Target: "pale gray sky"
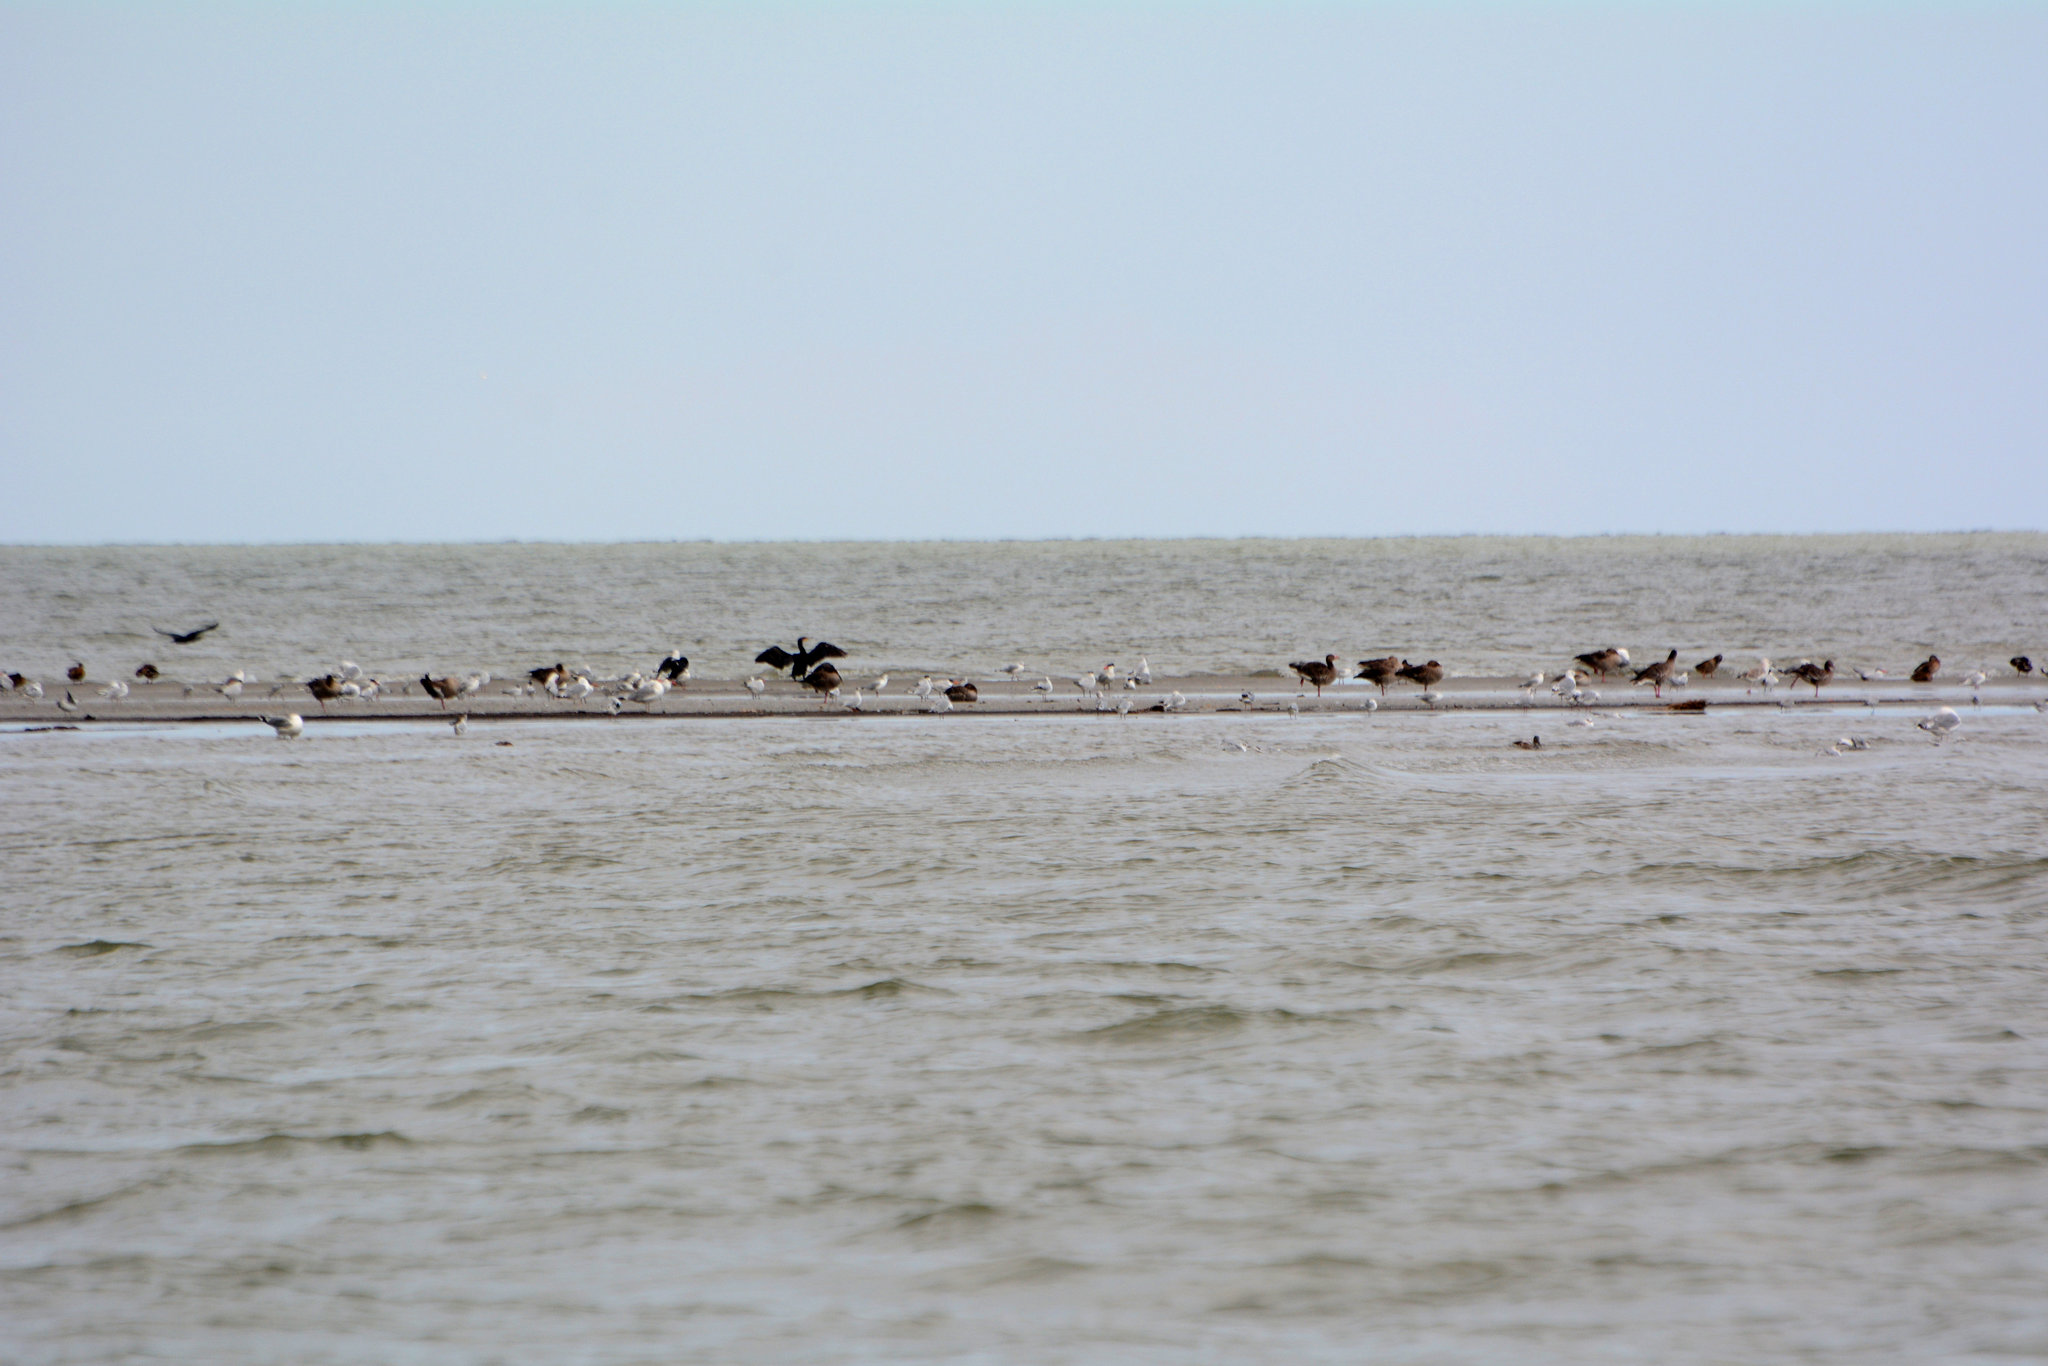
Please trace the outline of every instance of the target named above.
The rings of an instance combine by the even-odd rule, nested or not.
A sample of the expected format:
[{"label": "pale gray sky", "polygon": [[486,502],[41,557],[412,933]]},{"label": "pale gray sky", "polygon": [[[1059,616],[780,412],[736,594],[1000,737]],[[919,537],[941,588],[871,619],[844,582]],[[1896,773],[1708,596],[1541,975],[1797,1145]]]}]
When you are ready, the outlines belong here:
[{"label": "pale gray sky", "polygon": [[1873,5],[125,5],[0,5],[0,541],[955,537],[2008,528],[2048,526],[2048,5]]}]

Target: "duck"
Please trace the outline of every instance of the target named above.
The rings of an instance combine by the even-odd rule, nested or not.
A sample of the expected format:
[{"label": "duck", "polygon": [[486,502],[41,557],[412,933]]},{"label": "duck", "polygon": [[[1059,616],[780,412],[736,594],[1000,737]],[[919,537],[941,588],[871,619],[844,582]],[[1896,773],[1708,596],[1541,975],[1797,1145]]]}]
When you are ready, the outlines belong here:
[{"label": "duck", "polygon": [[146,662],[136,669],[134,676],[147,681],[153,681],[161,676],[161,671],[151,663]]},{"label": "duck", "polygon": [[1931,655],[1913,670],[1910,676],[1912,682],[1919,683],[1926,683],[1931,681],[1939,671],[1941,662],[1937,655]]},{"label": "duck", "polygon": [[68,680],[75,683],[84,681],[86,674],[86,669],[82,662],[75,662],[66,671],[66,676]]}]

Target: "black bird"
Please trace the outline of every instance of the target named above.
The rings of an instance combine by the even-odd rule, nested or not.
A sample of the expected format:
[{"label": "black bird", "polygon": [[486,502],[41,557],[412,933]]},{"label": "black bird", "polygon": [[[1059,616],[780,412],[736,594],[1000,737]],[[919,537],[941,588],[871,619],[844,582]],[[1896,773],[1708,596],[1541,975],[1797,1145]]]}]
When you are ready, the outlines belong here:
[{"label": "black bird", "polygon": [[657,669],[656,677],[666,679],[674,682],[682,680],[689,672],[690,661],[678,647],[662,660]]},{"label": "black bird", "polygon": [[194,642],[207,633],[220,627],[218,621],[213,621],[187,632],[175,632],[159,627],[152,627],[156,632],[169,638],[176,644],[186,644]]},{"label": "black bird", "polygon": [[152,682],[160,676],[160,671],[151,663],[144,663],[135,672],[136,677]]},{"label": "black bird", "polygon": [[793,679],[804,680],[816,664],[823,660],[846,657],[846,652],[829,642],[820,641],[806,648],[807,637],[799,636],[795,652],[786,651],[778,646],[769,646],[755,657],[755,662],[765,664],[777,670],[788,668]]},{"label": "black bird", "polygon": [[2035,666],[2030,657],[2022,655],[2014,657],[2008,661],[2011,667],[2017,672],[2023,675],[2032,673]]}]

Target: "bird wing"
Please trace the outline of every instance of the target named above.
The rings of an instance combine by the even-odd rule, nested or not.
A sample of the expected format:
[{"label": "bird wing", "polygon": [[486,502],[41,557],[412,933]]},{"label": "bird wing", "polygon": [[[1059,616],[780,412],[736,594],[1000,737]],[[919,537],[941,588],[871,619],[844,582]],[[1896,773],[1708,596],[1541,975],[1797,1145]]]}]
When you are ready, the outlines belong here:
[{"label": "bird wing", "polygon": [[787,668],[797,657],[777,646],[770,646],[757,655],[754,662],[766,664],[777,669]]},{"label": "bird wing", "polygon": [[819,641],[811,646],[806,653],[812,661],[847,657],[847,653],[832,643],[824,641]]}]

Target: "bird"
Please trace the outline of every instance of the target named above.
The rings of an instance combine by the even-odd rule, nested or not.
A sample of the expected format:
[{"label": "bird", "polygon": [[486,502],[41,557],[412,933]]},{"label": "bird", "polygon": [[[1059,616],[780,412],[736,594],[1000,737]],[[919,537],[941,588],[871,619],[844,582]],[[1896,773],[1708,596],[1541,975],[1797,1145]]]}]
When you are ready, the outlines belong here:
[{"label": "bird", "polygon": [[978,701],[978,689],[974,683],[955,678],[945,690],[945,695],[950,701],[970,703]]},{"label": "bird", "polygon": [[565,685],[570,673],[563,664],[559,662],[552,666],[545,666],[527,671],[527,677],[534,683],[545,688],[552,688],[558,685]]},{"label": "bird", "polygon": [[1441,699],[1442,695],[1431,687],[1426,686],[1420,696],[1420,700],[1427,706],[1433,708]]},{"label": "bird", "polygon": [[1619,647],[1608,648],[1575,655],[1576,662],[1582,664],[1591,672],[1604,678],[1607,673],[1628,666],[1630,662],[1627,650]]},{"label": "bird", "polygon": [[66,670],[66,678],[72,682],[82,682],[86,676],[86,669],[82,662],[76,662]]},{"label": "bird", "polygon": [[1934,713],[1917,723],[1917,728],[1930,733],[1938,740],[1944,738],[1961,725],[1960,716],[1950,707],[1941,707]]},{"label": "bird", "polygon": [[656,671],[656,678],[673,682],[685,681],[691,676],[689,660],[678,646],[660,662]]},{"label": "bird", "polygon": [[650,711],[653,705],[669,690],[671,685],[666,679],[656,678],[642,681],[624,695],[624,700],[642,705]]},{"label": "bird", "polygon": [[1711,678],[1716,674],[1724,656],[1716,653],[1716,655],[1695,665],[1693,672],[1702,678]]},{"label": "bird", "polygon": [[231,675],[226,681],[215,686],[215,690],[227,699],[232,700],[238,699],[244,690],[245,681],[241,676]]},{"label": "bird", "polygon": [[1024,672],[1025,666],[1020,662],[1014,662],[1003,667],[1001,671],[1014,680]]},{"label": "bird", "polygon": [[2023,655],[2010,658],[2009,665],[2018,673],[2024,675],[2032,673],[2034,669],[2033,661],[2028,656]]},{"label": "bird", "polygon": [[265,724],[272,728],[277,738],[281,740],[289,740],[302,734],[304,727],[303,718],[296,713],[290,713],[282,717],[264,717],[258,718]]},{"label": "bird", "polygon": [[563,689],[561,695],[568,700],[580,702],[596,691],[595,686],[588,678],[577,677],[575,681]]},{"label": "bird", "polygon": [[10,672],[5,675],[10,687],[15,690],[22,690],[30,680],[24,675],[18,672]]},{"label": "bird", "polygon": [[[452,676],[435,679],[423,673],[419,681],[428,695],[439,700],[444,711],[448,700],[458,695],[462,688],[462,684]],[[319,682],[333,683],[331,674],[327,680],[315,680]],[[314,683],[308,683],[309,690],[314,687]],[[316,690],[315,697],[320,696]]]},{"label": "bird", "polygon": [[1133,705],[1133,699],[1127,696],[1119,699],[1116,708],[1119,717],[1128,717]]},{"label": "bird", "polygon": [[1653,663],[1640,670],[1635,671],[1633,682],[1637,685],[1645,681],[1653,682],[1654,695],[1661,700],[1661,689],[1670,679],[1675,668],[1676,651],[1673,647],[1665,660]]},{"label": "bird", "polygon": [[1033,690],[1038,693],[1041,697],[1049,700],[1054,692],[1054,686],[1049,676],[1043,676],[1039,683],[1033,685]]},{"label": "bird", "polygon": [[1357,676],[1378,686],[1383,696],[1388,685],[1398,674],[1400,668],[1404,662],[1396,656],[1390,655],[1382,658],[1358,661]]},{"label": "bird", "polygon": [[[343,686],[335,675],[330,673],[321,677],[309,680],[305,685],[309,692],[320,705],[323,712],[327,702],[341,697]],[[429,686],[429,692],[437,697],[442,695]],[[423,678],[423,683],[428,681]]]},{"label": "bird", "polygon": [[841,685],[841,677],[837,669],[830,662],[818,664],[801,678],[803,684],[822,696],[834,691]]},{"label": "bird", "polygon": [[135,672],[135,676],[146,681],[153,681],[160,676],[160,671],[151,663],[143,663]]},{"label": "bird", "polygon": [[1547,676],[1544,672],[1538,671],[1529,675],[1516,686],[1532,699],[1534,689],[1543,685],[1547,680]]},{"label": "bird", "polygon": [[1108,662],[1096,674],[1097,685],[1102,688],[1112,687],[1117,682],[1117,666],[1112,662]]},{"label": "bird", "polygon": [[807,646],[808,637],[801,636],[797,639],[795,652],[786,651],[777,646],[769,646],[756,656],[754,662],[767,664],[776,669],[788,668],[793,679],[804,680],[816,664],[823,660],[846,657],[846,652],[833,644],[823,641]]},{"label": "bird", "polygon": [[943,714],[953,710],[953,702],[943,694],[930,696],[927,708],[928,714]]},{"label": "bird", "polygon": [[1541,748],[1540,734],[1528,740],[1515,739],[1512,743],[1515,748],[1522,750],[1536,750]]},{"label": "bird", "polygon": [[1240,694],[1239,700],[1247,710],[1251,710],[1255,709],[1256,699],[1254,693],[1250,691],[1245,691]]},{"label": "bird", "polygon": [[104,699],[117,701],[125,699],[128,695],[130,690],[127,683],[119,681],[112,681],[98,691],[98,696]]},{"label": "bird", "polygon": [[1972,690],[1972,702],[1981,705],[1979,690],[1988,677],[1981,667],[1966,675],[1961,681]]},{"label": "bird", "polygon": [[1859,668],[1854,669],[1860,680],[1867,682],[1883,680],[1889,677],[1888,672],[1882,668],[1874,669]]},{"label": "bird", "polygon": [[912,695],[921,701],[929,700],[935,689],[935,685],[930,675],[924,675],[912,689]]},{"label": "bird", "polygon": [[863,690],[857,687],[855,698],[850,702],[845,703],[848,710],[858,712],[863,710],[865,700]]},{"label": "bird", "polygon": [[1083,694],[1091,694],[1099,691],[1100,683],[1099,676],[1092,672],[1074,677],[1071,681]]},{"label": "bird", "polygon": [[362,676],[362,671],[359,665],[349,660],[342,660],[336,671],[337,675],[344,681],[353,682],[359,680]]},{"label": "bird", "polygon": [[766,685],[764,680],[757,675],[746,680],[745,687],[754,701],[758,702],[765,690]]},{"label": "bird", "polygon": [[1132,676],[1136,682],[1149,687],[1153,682],[1153,676],[1147,657],[1141,656],[1140,664]]},{"label": "bird", "polygon": [[1823,666],[1815,666],[1810,661],[1804,662],[1791,671],[1793,676],[1799,681],[1809,684],[1814,688],[1816,699],[1819,695],[1821,686],[1830,681],[1835,671],[1832,659],[1828,659]]},{"label": "bird", "polygon": [[1174,690],[1163,705],[1163,710],[1171,712],[1179,711],[1185,708],[1187,700],[1181,692]]},{"label": "bird", "polygon": [[468,726],[468,713],[456,715],[451,724],[452,734],[458,738],[466,734]]},{"label": "bird", "polygon": [[1411,665],[1404,659],[1401,667],[1396,672],[1397,676],[1413,681],[1423,686],[1426,691],[1442,680],[1444,676],[1444,670],[1436,660],[1430,660],[1421,665]]},{"label": "bird", "polygon": [[212,621],[187,632],[178,632],[152,626],[156,632],[167,637],[177,644],[188,644],[196,641],[209,632],[218,628],[220,622]]},{"label": "bird", "polygon": [[1376,712],[1379,708],[1379,702],[1377,698],[1367,697],[1364,702],[1363,709],[1368,712]]},{"label": "bird", "polygon": [[1315,660],[1291,662],[1288,667],[1304,681],[1314,686],[1319,700],[1324,687],[1334,682],[1337,676],[1335,654],[1327,654],[1324,660]]},{"label": "bird", "polygon": [[62,699],[56,703],[60,711],[68,713],[78,713],[79,708],[70,690],[67,689]]},{"label": "bird", "polygon": [[1754,683],[1762,682],[1771,677],[1773,672],[1770,658],[1760,656],[1757,664],[1750,669],[1737,676],[1739,681]]},{"label": "bird", "polygon": [[879,699],[890,682],[890,674],[884,673],[875,678],[870,684]]},{"label": "bird", "polygon": [[1916,683],[1926,683],[1931,681],[1939,671],[1941,662],[1937,655],[1931,655],[1911,672],[1910,679]]}]

